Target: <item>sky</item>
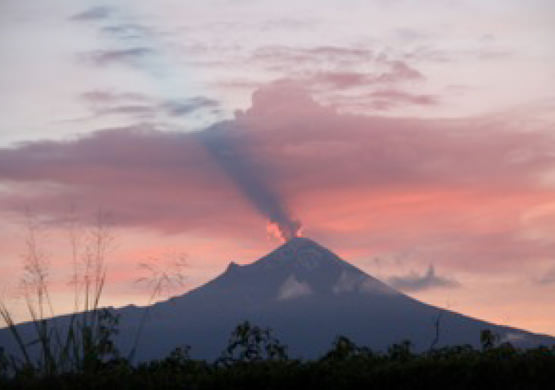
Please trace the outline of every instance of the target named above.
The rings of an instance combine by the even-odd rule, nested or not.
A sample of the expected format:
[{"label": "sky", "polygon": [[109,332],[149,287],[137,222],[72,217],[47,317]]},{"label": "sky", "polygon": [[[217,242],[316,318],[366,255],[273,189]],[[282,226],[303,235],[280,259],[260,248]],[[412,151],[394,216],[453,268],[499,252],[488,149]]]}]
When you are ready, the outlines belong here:
[{"label": "sky", "polygon": [[80,2],[65,0],[52,3],[6,0],[0,4],[0,218],[0,292],[20,321],[28,318],[21,301],[28,227],[32,226],[40,256],[46,266],[57,313],[70,312],[73,304],[71,236],[78,237],[78,263],[87,252],[87,238],[100,213],[111,236],[107,257],[107,284],[103,297],[104,305],[147,304],[151,296],[150,286],[138,283],[147,268],[169,270],[178,259],[185,281],[164,294],[179,294],[204,283],[222,272],[230,261],[250,263],[279,245],[284,238],[300,234],[312,238],[366,272],[419,300],[493,322],[555,335],[555,65],[555,4],[551,1],[505,1],[315,0],[288,2],[241,0]]}]

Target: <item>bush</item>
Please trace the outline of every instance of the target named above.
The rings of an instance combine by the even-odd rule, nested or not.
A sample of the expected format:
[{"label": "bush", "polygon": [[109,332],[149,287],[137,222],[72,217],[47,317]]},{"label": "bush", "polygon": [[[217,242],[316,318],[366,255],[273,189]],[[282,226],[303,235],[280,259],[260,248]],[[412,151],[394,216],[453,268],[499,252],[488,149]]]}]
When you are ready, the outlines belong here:
[{"label": "bush", "polygon": [[229,345],[224,351],[225,365],[221,360],[211,363],[192,359],[189,354],[190,347],[178,347],[163,360],[146,362],[133,367],[126,358],[113,358],[95,365],[94,370],[79,370],[46,376],[22,366],[15,376],[3,378],[0,385],[6,389],[33,388],[48,388],[67,389],[78,388],[93,389],[116,388],[120,390],[140,388],[145,389],[294,389],[298,388],[339,389],[446,389],[469,389],[492,388],[515,389],[545,389],[552,385],[555,378],[555,347],[541,347],[521,351],[508,344],[494,345],[486,349],[477,350],[467,345],[447,347],[423,353],[412,353],[410,343],[406,341],[391,346],[386,353],[375,353],[365,347],[358,346],[346,337],[336,337],[331,349],[317,361],[302,361],[289,359],[284,353],[285,348],[268,330],[243,321],[231,333]]}]

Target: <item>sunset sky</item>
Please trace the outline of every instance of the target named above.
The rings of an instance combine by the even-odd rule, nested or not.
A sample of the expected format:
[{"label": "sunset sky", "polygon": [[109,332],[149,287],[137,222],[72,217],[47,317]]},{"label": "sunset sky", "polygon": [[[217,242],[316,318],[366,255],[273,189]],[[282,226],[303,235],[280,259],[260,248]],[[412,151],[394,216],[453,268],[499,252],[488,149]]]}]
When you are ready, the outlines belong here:
[{"label": "sunset sky", "polygon": [[221,273],[229,262],[249,263],[281,244],[277,228],[300,231],[366,272],[423,301],[492,322],[555,335],[555,44],[555,3],[550,0],[444,0],[315,0],[286,2],[245,0],[76,2],[67,0],[51,2],[5,0],[0,3],[0,218],[0,294],[11,302],[19,320],[27,319],[20,297],[26,214],[41,225],[36,236],[50,267],[49,276],[58,314],[72,309],[68,215],[78,216],[83,237],[100,210],[106,215],[113,238],[108,264],[108,282],[103,301],[104,305],[147,304],[151,291],[135,281],[143,275],[139,263],[158,261],[158,267],[185,255],[185,284],[170,293],[184,293]]}]

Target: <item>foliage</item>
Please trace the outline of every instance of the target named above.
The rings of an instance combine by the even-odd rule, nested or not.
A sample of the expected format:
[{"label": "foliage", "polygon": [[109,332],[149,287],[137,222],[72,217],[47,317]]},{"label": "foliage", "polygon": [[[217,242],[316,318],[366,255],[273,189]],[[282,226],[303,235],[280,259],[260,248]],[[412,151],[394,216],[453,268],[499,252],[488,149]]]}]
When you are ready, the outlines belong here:
[{"label": "foliage", "polygon": [[377,389],[483,389],[497,388],[510,389],[545,389],[552,385],[555,378],[555,347],[541,347],[525,350],[517,349],[507,343],[490,345],[487,349],[475,349],[469,345],[445,347],[422,353],[412,353],[410,343],[405,341],[391,346],[384,354],[357,345],[347,337],[341,336],[335,339],[330,350],[317,361],[302,361],[288,358],[283,354],[268,353],[268,346],[282,345],[271,335],[271,331],[243,322],[232,332],[229,344],[222,355],[233,358],[223,365],[221,361],[212,363],[192,359],[188,346],[176,348],[165,359],[147,362],[134,366],[125,358],[117,357],[101,362],[92,370],[80,370],[47,375],[37,375],[22,367],[15,376],[9,376],[4,372],[0,378],[0,386],[7,389],[32,388],[56,388],[60,390],[77,388],[92,389],[116,388],[120,390],[131,389],[295,389],[299,388],[338,389],[354,389],[358,388]]},{"label": "foliage", "polygon": [[487,329],[481,331],[480,337],[480,341],[482,346],[483,351],[489,350],[498,342],[498,338],[491,330]]},{"label": "foliage", "polygon": [[7,357],[4,351],[4,348],[0,347],[0,377],[6,376],[9,364],[8,358]]},{"label": "foliage", "polygon": [[273,336],[271,330],[267,328],[263,329],[257,326],[252,326],[247,320],[238,325],[232,333],[227,348],[223,351],[222,355],[218,360],[218,364],[228,365],[239,362],[245,363],[266,360],[287,360],[286,347],[281,344],[278,339]]},{"label": "foliage", "polygon": [[348,338],[344,336],[338,336],[333,343],[332,348],[329,352],[326,353],[322,359],[324,361],[333,362],[344,361],[362,357],[367,357],[372,355],[372,351],[366,347],[359,347],[352,341]]}]

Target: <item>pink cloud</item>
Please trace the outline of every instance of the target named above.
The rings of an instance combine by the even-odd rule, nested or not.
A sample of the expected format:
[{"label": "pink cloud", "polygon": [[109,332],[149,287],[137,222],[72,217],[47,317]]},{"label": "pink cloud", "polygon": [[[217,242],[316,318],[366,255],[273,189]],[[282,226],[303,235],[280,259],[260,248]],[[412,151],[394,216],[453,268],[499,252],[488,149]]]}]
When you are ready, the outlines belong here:
[{"label": "pink cloud", "polygon": [[[338,251],[363,248],[370,252],[393,252],[401,248],[418,247],[434,265],[441,262],[460,268],[497,268],[523,261],[539,261],[555,249],[555,242],[549,237],[534,238],[526,235],[533,228],[543,231],[554,228],[545,217],[539,226],[532,221],[522,226],[523,214],[548,202],[555,196],[555,191],[539,179],[555,166],[554,140],[548,131],[512,128],[515,117],[477,118],[450,120],[395,119],[342,114],[316,103],[303,89],[291,83],[275,83],[254,93],[252,107],[216,127],[240,147],[229,149],[223,143],[220,151],[229,161],[246,156],[287,209],[302,220],[308,234],[329,241]],[[6,212],[25,205],[54,218],[63,206],[73,201],[91,208],[99,206],[112,211],[116,223],[123,227],[141,227],[169,233],[187,232],[204,235],[240,239],[253,233],[264,235],[266,220],[201,141],[204,136],[220,137],[213,127],[196,133],[160,132],[143,125],[104,130],[83,138],[61,142],[39,141],[0,150],[0,181],[11,190],[0,193],[0,207]],[[394,99],[400,96],[398,92],[385,90],[384,94]]]},{"label": "pink cloud", "polygon": [[362,86],[372,82],[372,77],[365,73],[353,72],[320,72],[308,77],[307,81],[312,84],[328,86],[337,89],[342,89]]},{"label": "pink cloud", "polygon": [[378,76],[376,80],[382,82],[396,82],[402,80],[418,80],[425,79],[421,72],[410,66],[406,62],[398,60],[392,61],[384,60],[384,64],[385,63],[390,66],[390,70]]},{"label": "pink cloud", "polygon": [[386,89],[373,92],[370,94],[372,97],[380,99],[380,100],[393,105],[397,103],[408,103],[420,105],[432,105],[437,104],[438,101],[436,97],[432,95],[418,94],[412,94],[398,90],[394,89]]},{"label": "pink cloud", "polygon": [[[341,90],[350,88],[365,87],[378,85],[392,84],[406,81],[423,80],[424,76],[417,70],[402,61],[388,61],[384,63],[387,69],[380,72],[341,71],[325,71],[309,72],[296,78],[301,82],[310,85],[329,88],[333,90]],[[295,80],[295,75],[291,77]]]},{"label": "pink cloud", "polygon": [[304,48],[278,45],[272,46],[264,46],[257,49],[252,53],[252,60],[260,62],[264,64],[280,64],[280,66],[314,64],[325,62],[336,64],[355,64],[371,60],[373,58],[373,54],[371,50],[364,48],[341,46],[320,46]]}]

